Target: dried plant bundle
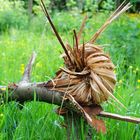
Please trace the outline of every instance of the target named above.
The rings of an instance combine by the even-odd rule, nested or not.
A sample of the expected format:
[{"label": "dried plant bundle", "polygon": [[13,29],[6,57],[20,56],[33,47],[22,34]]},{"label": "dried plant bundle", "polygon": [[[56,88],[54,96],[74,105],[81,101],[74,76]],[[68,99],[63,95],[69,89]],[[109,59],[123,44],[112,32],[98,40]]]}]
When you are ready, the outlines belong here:
[{"label": "dried plant bundle", "polygon": [[48,82],[46,86],[53,90],[59,91],[63,92],[68,95],[72,95],[77,102],[81,105],[85,105],[100,104],[105,101],[107,101],[109,97],[111,97],[117,102],[123,106],[115,97],[113,94],[114,89],[116,82],[116,76],[114,72],[114,65],[111,60],[109,56],[104,52],[102,48],[97,45],[93,44],[99,36],[106,28],[109,24],[121,14],[131,7],[130,3],[123,2],[101,27],[93,36],[87,43],[79,44],[80,39],[87,17],[86,15],[82,23],[79,33],[76,33],[75,29],[74,32],[74,44],[72,48],[68,43],[64,44],[56,29],[51,20],[43,2],[42,0],[41,4],[42,8],[52,27],[52,28],[65,52],[62,56],[64,60],[65,66],[65,67],[60,69],[57,73],[56,77],[52,81]]}]

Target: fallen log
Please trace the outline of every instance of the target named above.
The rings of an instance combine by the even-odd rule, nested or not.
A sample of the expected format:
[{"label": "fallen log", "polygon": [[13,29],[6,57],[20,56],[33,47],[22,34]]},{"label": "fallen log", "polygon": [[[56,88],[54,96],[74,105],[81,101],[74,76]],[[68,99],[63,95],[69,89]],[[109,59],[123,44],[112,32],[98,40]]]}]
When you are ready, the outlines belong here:
[{"label": "fallen log", "polygon": [[[39,101],[53,104],[61,106],[59,105],[61,105],[64,93],[60,92],[56,92],[56,91],[49,90],[45,87],[41,86],[44,85],[48,82],[40,82],[38,83],[25,83],[21,85],[22,84],[12,84],[8,86],[0,86],[0,92],[1,100],[6,100],[6,96],[8,95],[8,102],[12,101],[16,101],[22,103],[28,101],[33,101],[34,99],[35,94],[38,102]],[[123,116],[118,114],[106,112],[105,111],[101,111],[98,116],[108,118],[124,121],[134,123],[140,123],[140,118],[133,117],[127,116]],[[7,90],[8,88],[8,94],[6,94]],[[64,105],[68,104],[64,102]]]}]

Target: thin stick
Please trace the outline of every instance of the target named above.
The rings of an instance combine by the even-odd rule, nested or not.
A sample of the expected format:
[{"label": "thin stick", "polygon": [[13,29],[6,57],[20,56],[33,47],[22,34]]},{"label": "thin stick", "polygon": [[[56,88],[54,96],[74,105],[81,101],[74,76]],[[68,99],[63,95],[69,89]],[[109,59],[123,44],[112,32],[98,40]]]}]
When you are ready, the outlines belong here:
[{"label": "thin stick", "polygon": [[140,122],[140,118],[132,117],[128,116],[124,116],[117,114],[107,112],[101,111],[99,115],[98,116],[109,118],[119,120],[128,122],[137,123],[139,124]]},{"label": "thin stick", "polygon": [[41,7],[49,22],[58,40],[65,52],[65,53],[67,56],[71,64],[72,64],[72,62],[67,50],[62,40],[55,27],[49,15],[44,3],[43,0],[41,0]]},{"label": "thin stick", "polygon": [[74,44],[76,47],[76,51],[78,54],[79,49],[78,51],[78,40],[77,35],[75,30],[72,31],[74,32],[75,44]]},{"label": "thin stick", "polygon": [[86,14],[83,20],[79,31],[77,36],[78,40],[78,44],[79,43],[81,36],[82,33],[85,25],[85,23],[87,19],[87,15]]},{"label": "thin stick", "polygon": [[83,41],[82,54],[82,61],[84,68],[85,66],[85,48],[84,39]]},{"label": "thin stick", "polygon": [[116,9],[116,10],[106,21],[101,27],[93,36],[89,42],[90,43],[94,43],[102,32],[107,28],[107,26],[111,24],[113,20],[115,20],[119,15],[123,13],[127,10],[132,6],[130,3],[126,4],[125,1]]}]

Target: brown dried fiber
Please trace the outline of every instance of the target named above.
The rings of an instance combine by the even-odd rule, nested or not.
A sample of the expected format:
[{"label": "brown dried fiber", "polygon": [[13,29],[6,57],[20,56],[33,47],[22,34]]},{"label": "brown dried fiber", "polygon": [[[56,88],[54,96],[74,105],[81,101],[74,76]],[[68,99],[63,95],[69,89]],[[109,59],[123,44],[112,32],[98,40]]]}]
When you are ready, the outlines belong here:
[{"label": "brown dried fiber", "polygon": [[82,43],[84,44],[79,45],[79,41],[81,36],[82,31],[84,27],[87,16],[84,19],[79,32],[77,35],[75,29],[74,32],[74,45],[72,48],[68,43],[64,44],[61,38],[55,28],[44,5],[42,4],[42,8],[52,27],[60,43],[63,48],[65,53],[62,56],[64,60],[65,66],[65,67],[60,69],[57,73],[57,76],[53,79],[53,83],[52,81],[48,82],[47,87],[49,87],[53,90],[60,91],[73,96],[76,101],[82,105],[100,104],[101,103],[108,100],[109,97],[111,97],[116,101],[123,106],[114,96],[113,93],[116,81],[116,77],[114,71],[114,65],[111,60],[109,56],[104,52],[102,48],[96,45],[94,45],[94,43],[99,36],[106,28],[109,24],[121,14],[131,7],[130,3],[126,4],[126,2],[123,2],[101,27],[93,36],[87,43]]},{"label": "brown dried fiber", "polygon": [[104,53],[102,49],[92,44],[86,43],[88,44],[80,45],[77,50],[76,47],[72,49],[67,47],[72,63],[72,65],[65,54],[65,56],[63,56],[65,64],[66,67],[61,69],[59,73],[55,79],[52,80],[54,81],[55,85],[53,83],[53,89],[70,94],[75,98],[75,100],[81,104],[87,104],[89,105],[95,103],[95,104],[99,104],[108,99],[108,98],[113,92],[114,87],[116,82],[116,77],[113,71],[114,70],[114,66],[110,59],[110,57]]}]

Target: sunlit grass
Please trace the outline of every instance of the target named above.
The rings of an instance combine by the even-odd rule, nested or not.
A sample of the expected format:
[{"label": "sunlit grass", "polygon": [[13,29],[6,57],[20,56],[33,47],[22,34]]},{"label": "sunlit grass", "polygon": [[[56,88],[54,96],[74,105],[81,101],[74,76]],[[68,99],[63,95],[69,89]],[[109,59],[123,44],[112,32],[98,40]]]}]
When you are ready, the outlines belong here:
[{"label": "sunlit grass", "polygon": [[[37,52],[37,58],[33,68],[32,77],[32,82],[45,81],[50,79],[55,76],[55,72],[61,67],[63,66],[63,61],[60,57],[60,53],[62,50],[56,38],[52,32],[48,24],[42,28],[42,27],[35,28],[38,23],[34,22],[29,30],[23,30],[11,29],[6,32],[1,33],[0,38],[0,85],[6,85],[11,82],[16,82],[20,81],[22,75],[29,58],[34,50]],[[138,26],[137,22],[133,21],[134,22],[130,21],[124,17],[113,24],[101,37],[97,42],[100,44],[109,44],[105,48],[107,52],[110,52],[112,59],[116,66],[115,72],[117,76],[118,81],[114,93],[117,98],[126,106],[128,110],[124,109],[115,102],[109,99],[108,103],[102,104],[105,111],[117,113],[124,115],[127,115],[140,117],[140,71],[139,56],[136,57],[135,54],[131,55],[131,50],[137,49],[140,42],[139,36],[135,32]],[[4,139],[9,140],[9,139],[22,140],[44,140],[48,139],[55,140],[66,140],[66,134],[65,129],[61,126],[61,122],[63,122],[63,118],[59,116],[55,113],[56,106],[44,103],[40,103],[36,101],[24,103],[24,106],[19,104],[15,102],[0,105],[0,139]],[[106,123],[107,127],[107,134],[103,135],[94,133],[93,139],[110,140],[138,140],[140,135],[140,126],[130,123],[124,122],[108,119],[104,119]],[[68,40],[72,45],[73,28],[78,29],[82,16],[75,15],[74,17],[65,13],[54,16],[54,21],[59,31],[62,36],[63,40]],[[86,25],[84,34],[83,39],[85,41],[89,39],[92,35],[100,26],[104,21],[103,21],[106,17],[106,15],[101,14],[93,16],[94,18],[88,20]],[[129,33],[128,28],[132,29]],[[133,27],[132,23],[136,26],[137,27]],[[20,110],[21,106],[24,107]],[[55,18],[59,16],[61,18]],[[131,56],[133,59],[131,62]],[[127,38],[125,41],[125,37]]]}]

